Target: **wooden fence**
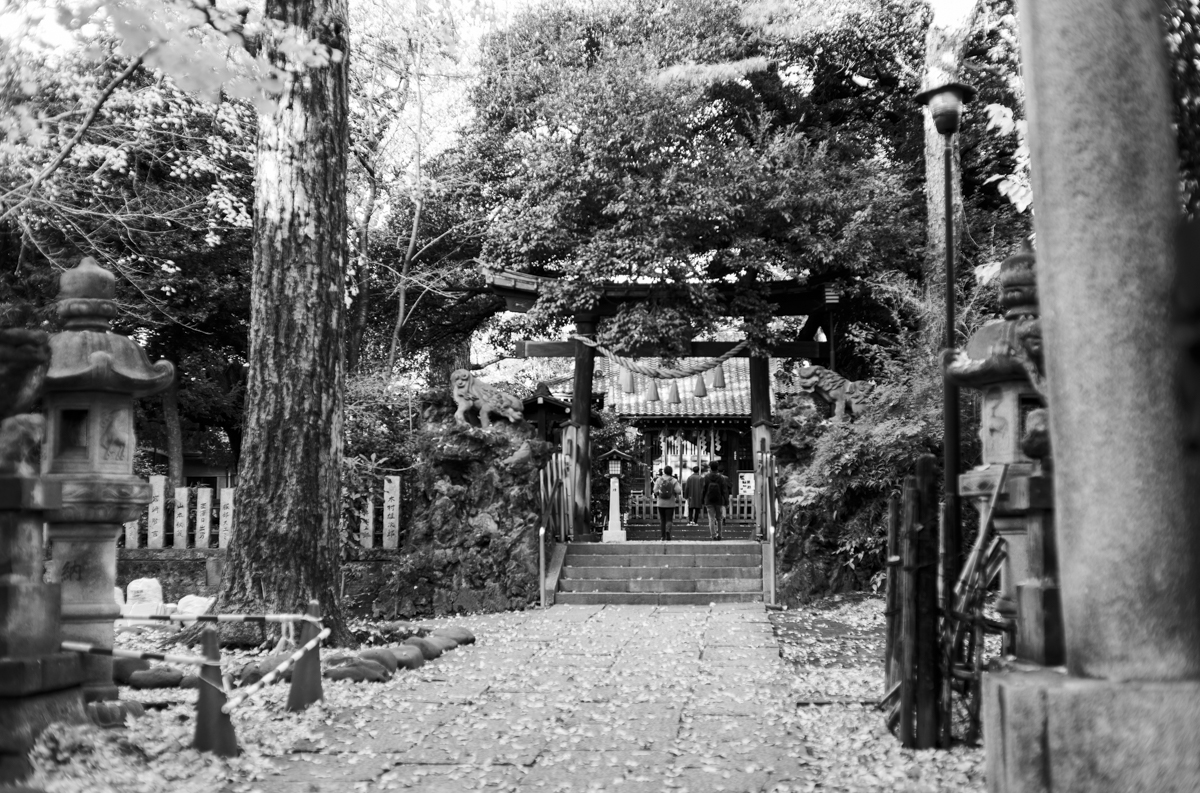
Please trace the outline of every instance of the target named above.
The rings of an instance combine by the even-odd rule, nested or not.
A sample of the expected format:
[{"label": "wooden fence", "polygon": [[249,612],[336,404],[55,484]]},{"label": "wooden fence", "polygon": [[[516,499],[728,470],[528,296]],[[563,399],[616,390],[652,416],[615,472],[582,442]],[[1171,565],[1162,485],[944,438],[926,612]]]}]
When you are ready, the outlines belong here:
[{"label": "wooden fence", "polygon": [[[142,519],[125,524],[124,547],[158,549],[229,548],[236,505],[236,488],[174,488],[172,502],[167,501],[166,476],[150,476],[152,498]],[[351,536],[361,548],[398,548],[401,519],[401,476],[385,476],[383,480],[381,499],[372,498],[357,508],[359,531]],[[169,511],[173,519],[168,523],[167,518]],[[377,513],[381,519],[376,526]]]},{"label": "wooden fence", "polygon": [[[656,500],[652,494],[648,497],[644,492],[636,491],[630,494],[629,507],[629,522],[642,522],[657,523],[658,517],[655,508]],[[754,522],[754,495],[736,495],[731,498],[729,513],[726,520],[734,522]]]}]

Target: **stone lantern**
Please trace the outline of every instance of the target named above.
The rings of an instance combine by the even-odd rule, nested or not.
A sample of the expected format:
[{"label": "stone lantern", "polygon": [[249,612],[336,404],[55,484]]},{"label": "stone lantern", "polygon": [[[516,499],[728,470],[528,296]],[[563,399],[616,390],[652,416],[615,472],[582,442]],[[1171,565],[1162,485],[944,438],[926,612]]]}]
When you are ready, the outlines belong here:
[{"label": "stone lantern", "polygon": [[625,542],[627,534],[623,527],[621,514],[620,481],[633,457],[614,448],[596,458],[607,462],[607,471],[609,478],[609,510],[608,521],[602,535],[602,542]]},{"label": "stone lantern", "polygon": [[[113,621],[121,615],[113,595],[116,578],[116,541],[123,523],[137,518],[151,498],[150,483],[133,475],[134,438],[134,400],[165,390],[174,377],[174,366],[165,360],[151,365],[144,351],[130,338],[110,331],[110,322],[117,314],[114,276],[89,257],[61,276],[57,310],[65,330],[51,336],[51,362],[44,381],[45,435],[42,450],[42,479],[61,485],[61,506],[46,512],[53,562],[62,588],[62,639],[112,647],[114,634]],[[117,699],[110,657],[91,655],[84,657],[84,697],[87,702]]]},{"label": "stone lantern", "polygon": [[[1005,319],[983,325],[947,365],[945,376],[958,384],[981,392],[980,431],[983,464],[959,476],[959,494],[973,503],[982,516],[1005,464],[1008,468],[1004,489],[997,499],[992,521],[1004,542],[1006,555],[997,607],[1002,616],[1017,626],[1016,655],[1045,664],[1061,664],[1061,630],[1057,604],[1056,565],[1051,522],[1052,491],[1046,470],[1050,462],[1029,456],[1031,451],[1048,456],[1048,451],[1027,442],[1029,436],[1044,436],[1044,401],[1040,393],[1041,339],[1037,307],[1034,253],[1027,247],[1004,261],[999,275]],[[1018,608],[1018,600],[1027,600],[1037,592],[1039,607]],[[1021,610],[1032,616],[1027,626],[1018,617]]]}]

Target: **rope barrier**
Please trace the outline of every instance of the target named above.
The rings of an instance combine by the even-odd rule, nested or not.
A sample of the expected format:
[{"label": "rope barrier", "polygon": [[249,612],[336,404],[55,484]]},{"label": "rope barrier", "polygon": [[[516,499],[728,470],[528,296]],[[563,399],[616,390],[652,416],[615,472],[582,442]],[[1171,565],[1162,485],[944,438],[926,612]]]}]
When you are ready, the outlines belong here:
[{"label": "rope barrier", "polygon": [[607,359],[628,370],[653,379],[680,379],[703,373],[721,365],[748,347],[748,340],[741,341],[731,349],[717,358],[706,358],[684,368],[667,368],[648,365],[614,353],[593,340],[577,334],[572,334],[571,338],[593,348]]},{"label": "rope barrier", "polygon": [[291,666],[331,634],[331,629],[326,627],[320,633],[257,682],[235,693],[221,708],[222,712],[228,714],[246,699],[255,695],[264,687],[271,684]]},{"label": "rope barrier", "polygon": [[128,618],[128,621],[152,620],[157,621],[188,622],[194,621],[201,622],[236,623],[291,623],[305,621],[320,625],[321,619],[302,614],[269,614],[247,615],[225,614],[184,614],[176,613],[167,615],[141,615]]},{"label": "rope barrier", "polygon": [[147,660],[156,660],[173,663],[202,666],[219,663],[211,662],[202,657],[167,654],[144,651],[137,651],[102,647],[80,642],[65,641],[60,644],[61,649],[65,651],[87,654]]}]

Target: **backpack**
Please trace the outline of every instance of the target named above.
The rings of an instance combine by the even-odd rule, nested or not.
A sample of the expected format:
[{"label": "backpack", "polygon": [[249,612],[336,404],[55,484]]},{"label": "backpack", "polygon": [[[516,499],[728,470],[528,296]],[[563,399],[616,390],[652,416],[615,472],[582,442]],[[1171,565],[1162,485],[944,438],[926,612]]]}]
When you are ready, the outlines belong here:
[{"label": "backpack", "polygon": [[702,501],[706,505],[723,505],[725,501],[721,479],[719,474],[715,477],[711,474],[705,476],[705,480]]},{"label": "backpack", "polygon": [[674,485],[675,481],[673,477],[668,476],[664,476],[659,478],[655,493],[656,497],[662,500],[672,500],[674,497]]}]

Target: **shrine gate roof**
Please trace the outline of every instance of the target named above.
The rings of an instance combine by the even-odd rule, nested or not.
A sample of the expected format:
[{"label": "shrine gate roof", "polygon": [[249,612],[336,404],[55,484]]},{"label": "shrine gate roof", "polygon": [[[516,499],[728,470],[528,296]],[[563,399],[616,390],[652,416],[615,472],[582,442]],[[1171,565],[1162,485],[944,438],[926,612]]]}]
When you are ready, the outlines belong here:
[{"label": "shrine gate roof", "polygon": [[[659,401],[646,401],[645,396],[649,377],[634,373],[633,378],[634,392],[626,394],[621,388],[619,367],[604,358],[596,360],[593,394],[604,394],[604,406],[627,418],[657,422],[666,419],[705,422],[748,421],[750,416],[749,358],[731,358],[724,363],[725,389],[711,387],[713,371],[704,373],[707,396],[695,396],[695,377],[658,381]],[[778,395],[801,392],[798,386],[778,382],[777,375],[781,362],[772,358],[770,365],[771,377],[770,401],[773,405]],[[570,377],[551,382],[551,390],[565,400],[571,400],[571,381]],[[672,404],[666,400],[672,381],[677,386],[681,402]],[[701,359],[680,358],[674,365],[682,367]],[[639,363],[659,365],[659,358],[638,358]]]}]

